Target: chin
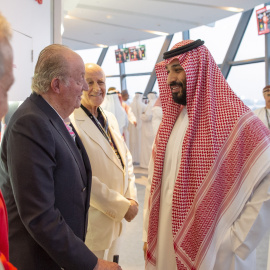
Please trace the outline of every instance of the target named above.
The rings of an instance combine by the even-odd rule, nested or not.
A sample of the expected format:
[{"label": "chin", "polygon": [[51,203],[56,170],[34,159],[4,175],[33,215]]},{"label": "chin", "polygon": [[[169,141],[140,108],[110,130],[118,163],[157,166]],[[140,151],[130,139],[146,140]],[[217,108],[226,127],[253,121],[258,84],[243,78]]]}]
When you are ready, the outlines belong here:
[{"label": "chin", "polygon": [[186,105],[186,95],[180,95],[179,97],[179,93],[172,93],[172,98],[175,103],[182,105]]}]

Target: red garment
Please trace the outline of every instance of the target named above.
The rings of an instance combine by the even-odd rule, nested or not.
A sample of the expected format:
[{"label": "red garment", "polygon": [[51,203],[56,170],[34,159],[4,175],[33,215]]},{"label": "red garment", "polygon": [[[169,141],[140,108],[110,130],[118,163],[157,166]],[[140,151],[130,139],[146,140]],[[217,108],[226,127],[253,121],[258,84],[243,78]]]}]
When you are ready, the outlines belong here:
[{"label": "red garment", "polygon": [[17,268],[13,266],[10,262],[8,262],[3,253],[0,253],[0,259],[5,270],[17,270]]},{"label": "red garment", "polygon": [[[171,91],[167,83],[167,71],[164,67],[174,59],[179,59],[180,64],[184,69],[186,73],[187,110],[189,122],[183,143],[181,161],[174,189],[172,201],[172,232],[178,270],[190,269],[194,270],[199,269],[204,259],[213,263],[214,253],[218,249],[217,243],[217,232],[216,227],[221,225],[220,220],[224,221],[224,230],[229,229],[232,224],[223,218],[225,212],[229,209],[233,216],[238,216],[242,209],[231,209],[230,205],[236,196],[241,198],[241,205],[247,201],[242,194],[249,195],[256,184],[255,180],[250,190],[242,190],[243,183],[248,172],[256,160],[270,145],[270,132],[263,124],[243,103],[232,91],[210,53],[205,46],[200,46],[190,51],[163,61],[156,65],[156,72],[158,81],[163,112],[162,122],[158,132],[153,150],[154,171],[149,201],[150,214],[149,218],[148,239],[147,264],[156,265],[156,252],[159,216],[161,183],[166,146],[175,122],[181,112],[181,106],[173,101]],[[184,41],[175,45],[172,49],[191,43],[193,41]],[[208,252],[212,246],[214,252]],[[208,269],[212,269],[214,265],[210,265]]]},{"label": "red garment", "polygon": [[6,207],[4,199],[1,190],[0,193],[0,221],[1,219],[0,226],[0,252],[2,252],[7,259],[8,261],[9,257],[9,253],[8,234],[8,219]]}]

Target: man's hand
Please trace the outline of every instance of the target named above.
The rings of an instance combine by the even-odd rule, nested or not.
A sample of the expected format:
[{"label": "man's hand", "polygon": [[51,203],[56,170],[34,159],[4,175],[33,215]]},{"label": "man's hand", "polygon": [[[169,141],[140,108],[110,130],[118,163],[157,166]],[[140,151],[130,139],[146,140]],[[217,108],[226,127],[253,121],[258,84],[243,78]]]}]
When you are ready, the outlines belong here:
[{"label": "man's hand", "polygon": [[130,200],[131,205],[130,206],[125,216],[123,217],[129,222],[134,219],[138,212],[138,206],[137,202],[133,201],[135,200]]},{"label": "man's hand", "polygon": [[134,120],[133,124],[136,128],[137,125],[137,122],[135,121]]},{"label": "man's hand", "polygon": [[102,259],[98,259],[98,261],[94,269],[95,270],[122,270],[121,266],[113,262],[106,261]]},{"label": "man's hand", "polygon": [[144,254],[144,258],[146,261],[147,246],[148,248],[147,243],[148,242],[144,242],[143,248]]}]

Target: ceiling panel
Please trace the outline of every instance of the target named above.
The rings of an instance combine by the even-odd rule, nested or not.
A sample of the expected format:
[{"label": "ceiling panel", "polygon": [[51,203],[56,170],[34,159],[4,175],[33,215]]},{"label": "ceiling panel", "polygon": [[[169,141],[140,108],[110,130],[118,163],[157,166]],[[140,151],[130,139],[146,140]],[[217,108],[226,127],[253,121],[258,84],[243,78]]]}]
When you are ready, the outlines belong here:
[{"label": "ceiling panel", "polygon": [[80,49],[91,48],[99,46],[98,44],[103,44],[108,46],[122,44],[152,38],[158,36],[149,31],[157,31],[170,34],[194,28],[201,25],[206,25],[221,19],[235,14],[236,13],[225,9],[229,7],[241,8],[245,10],[251,9],[257,5],[262,4],[261,0],[210,0],[202,1],[188,0],[184,1],[172,0],[138,0],[134,1],[128,0],[64,0],[65,18],[63,22],[65,30],[63,36],[63,44],[67,45],[73,49]]}]

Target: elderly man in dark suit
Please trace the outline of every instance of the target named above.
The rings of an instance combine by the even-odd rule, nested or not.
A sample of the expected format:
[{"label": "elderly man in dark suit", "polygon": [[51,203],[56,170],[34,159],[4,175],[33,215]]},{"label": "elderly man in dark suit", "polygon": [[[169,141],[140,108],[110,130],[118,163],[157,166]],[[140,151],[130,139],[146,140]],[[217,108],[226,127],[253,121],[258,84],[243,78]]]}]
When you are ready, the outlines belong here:
[{"label": "elderly man in dark suit", "polygon": [[32,84],[32,93],[13,115],[6,129],[2,144],[1,155],[1,188],[7,204],[9,223],[10,261],[21,270],[53,270],[68,269],[72,270],[109,269],[122,269],[117,264],[100,260],[88,249],[84,243],[87,226],[87,215],[89,206],[91,183],[91,168],[86,152],[75,130],[63,122],[74,110],[80,106],[82,93],[89,88],[84,78],[85,71],[84,64],[79,55],[62,45],[50,45],[41,52],[36,66]]}]

